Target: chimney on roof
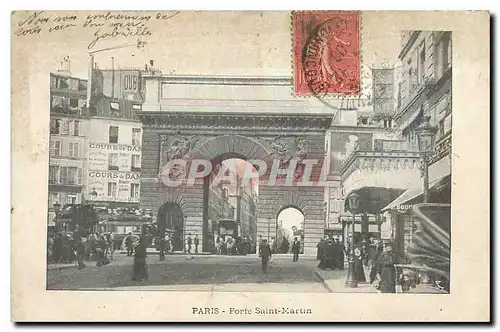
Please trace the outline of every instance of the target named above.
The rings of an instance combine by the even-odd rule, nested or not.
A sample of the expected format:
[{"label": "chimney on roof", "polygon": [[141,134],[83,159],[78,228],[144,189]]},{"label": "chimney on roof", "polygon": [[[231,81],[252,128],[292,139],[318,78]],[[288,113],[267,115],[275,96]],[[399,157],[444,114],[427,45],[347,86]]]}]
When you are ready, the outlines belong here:
[{"label": "chimney on roof", "polygon": [[71,63],[70,58],[69,56],[65,56],[61,62],[61,66],[57,71],[58,74],[66,76],[71,76]]}]

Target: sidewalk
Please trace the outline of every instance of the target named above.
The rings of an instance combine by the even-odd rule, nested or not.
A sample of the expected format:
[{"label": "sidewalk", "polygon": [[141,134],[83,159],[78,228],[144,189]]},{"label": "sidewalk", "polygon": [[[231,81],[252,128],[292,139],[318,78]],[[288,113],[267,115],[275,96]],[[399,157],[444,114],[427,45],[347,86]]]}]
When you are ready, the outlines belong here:
[{"label": "sidewalk", "polygon": [[[351,288],[345,287],[345,282],[347,275],[347,269],[342,270],[337,270],[333,271],[329,270],[317,270],[315,273],[317,277],[321,279],[330,292],[343,293],[378,293],[378,291],[372,287],[369,283],[358,283],[358,288]],[[445,291],[440,290],[430,285],[418,285],[410,290],[403,293],[416,294],[449,294]]]},{"label": "sidewalk", "polygon": [[47,270],[59,270],[73,268],[77,268],[78,265],[76,261],[72,263],[51,263],[47,265]]},{"label": "sidewalk", "polygon": [[349,288],[345,286],[345,282],[347,275],[347,269],[342,270],[333,270],[335,271],[327,270],[317,270],[315,273],[317,277],[321,279],[330,292],[341,293],[379,293],[368,283],[359,283],[357,288]]}]

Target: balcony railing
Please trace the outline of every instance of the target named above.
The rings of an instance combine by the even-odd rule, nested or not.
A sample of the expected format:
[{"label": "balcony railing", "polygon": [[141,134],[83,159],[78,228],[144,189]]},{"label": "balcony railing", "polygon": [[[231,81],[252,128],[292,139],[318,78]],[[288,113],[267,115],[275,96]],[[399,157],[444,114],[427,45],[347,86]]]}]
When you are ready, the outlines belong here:
[{"label": "balcony railing", "polygon": [[446,156],[451,154],[452,144],[452,135],[450,131],[449,133],[438,140],[435,147],[434,152],[427,157],[428,160],[427,160],[429,164],[432,164]]},{"label": "balcony railing", "polygon": [[51,109],[51,113],[65,115],[79,116],[86,117],[90,116],[90,109],[86,107],[80,107],[60,106],[52,106]]},{"label": "balcony railing", "polygon": [[404,140],[393,140],[375,139],[374,142],[374,150],[377,151],[384,151],[388,152],[395,151],[416,151],[415,146],[410,145],[408,141]]},{"label": "balcony railing", "polygon": [[361,151],[357,150],[352,153],[344,162],[341,167],[341,174],[342,180],[344,180],[357,170],[370,171],[379,171],[394,172],[409,171],[417,169],[420,169],[420,153],[417,151],[366,151]]},{"label": "balcony railing", "polygon": [[414,103],[420,96],[423,96],[425,91],[430,88],[434,87],[436,84],[436,78],[426,76],[419,79],[415,78],[416,81],[411,86],[408,92],[407,97],[402,101],[398,107],[397,112],[396,110],[397,117],[406,112],[408,107]]}]

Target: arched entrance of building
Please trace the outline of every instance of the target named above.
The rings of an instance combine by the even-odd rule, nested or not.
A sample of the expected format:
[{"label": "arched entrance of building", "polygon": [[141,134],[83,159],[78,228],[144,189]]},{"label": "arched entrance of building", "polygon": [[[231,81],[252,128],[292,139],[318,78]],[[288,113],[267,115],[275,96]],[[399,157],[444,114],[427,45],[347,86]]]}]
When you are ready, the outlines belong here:
[{"label": "arched entrance of building", "polygon": [[[324,188],[321,181],[311,182],[321,178],[323,167],[322,158],[325,136],[320,127],[328,123],[321,121],[321,125],[315,124],[305,132],[295,130],[302,127],[300,118],[295,118],[293,128],[286,122],[290,117],[253,115],[255,119],[240,115],[232,115],[233,126],[215,127],[209,131],[197,129],[192,120],[201,116],[207,124],[219,120],[196,114],[189,117],[185,115],[172,116],[167,114],[155,115],[156,122],[145,125],[144,130],[159,145],[154,149],[150,140],[151,152],[157,149],[158,153],[144,156],[144,163],[159,165],[156,171],[145,168],[141,176],[141,207],[157,207],[166,201],[179,203],[183,210],[185,219],[184,232],[197,235],[200,241],[201,249],[205,252],[213,251],[213,232],[217,227],[208,216],[209,204],[207,185],[203,168],[208,160],[215,165],[222,160],[234,158],[250,161],[258,167],[257,173],[260,178],[258,189],[257,216],[255,228],[250,232],[254,251],[259,238],[266,238],[268,231],[276,230],[277,212],[284,206],[293,205],[301,209],[305,217],[304,233],[305,237],[305,252],[315,253],[317,241],[324,235]],[[192,180],[189,174],[184,174],[187,180],[172,188],[156,178],[162,173],[164,168],[170,161],[183,159],[189,163],[196,160],[199,165],[196,171],[196,180]],[[294,173],[293,177],[287,175],[295,160],[303,166],[307,160],[320,160],[310,168],[310,177],[305,177],[299,181],[301,172]],[[173,129],[174,124],[185,126],[189,124],[184,130]],[[300,168],[296,165],[295,169],[305,172],[304,167]],[[159,122],[169,125],[160,127]],[[180,118],[187,122],[179,122]],[[193,164],[186,169],[191,170]],[[199,177],[202,173],[204,181]],[[156,195],[159,191],[164,195]],[[309,127],[311,122],[306,119]],[[273,122],[273,127],[268,126]],[[291,183],[286,180],[292,179]]]},{"label": "arched entrance of building", "polygon": [[301,209],[293,205],[281,207],[276,218],[276,222],[275,239],[271,238],[271,243],[275,243],[275,251],[278,253],[289,253],[291,249],[291,245],[295,237],[301,242],[301,253],[303,253],[304,235],[304,228],[305,216]]},{"label": "arched entrance of building", "polygon": [[256,173],[255,167],[249,163],[244,155],[228,151],[212,159],[212,172],[204,178],[203,191],[203,239],[203,252],[217,252],[217,242],[229,241],[234,252],[239,252],[243,241],[247,242],[245,248],[249,247],[250,239],[256,240],[257,228],[257,209],[258,179],[248,179],[246,175],[250,169]]},{"label": "arched entrance of building", "polygon": [[167,202],[162,205],[159,209],[157,217],[157,223],[160,239],[163,234],[169,235],[172,242],[172,251],[183,251],[184,225],[184,215],[182,209],[178,203],[172,202]]}]

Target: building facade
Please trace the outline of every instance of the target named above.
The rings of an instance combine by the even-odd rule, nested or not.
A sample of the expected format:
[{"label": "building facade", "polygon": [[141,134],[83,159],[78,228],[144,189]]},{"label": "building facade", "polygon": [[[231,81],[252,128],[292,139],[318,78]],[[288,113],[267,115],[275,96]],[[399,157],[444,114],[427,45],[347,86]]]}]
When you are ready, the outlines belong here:
[{"label": "building facade", "polygon": [[88,200],[100,205],[121,206],[137,206],[140,200],[140,180],[142,143],[142,125],[135,113],[142,109],[142,98],[140,80],[141,71],[135,70],[99,70],[94,68],[92,76],[92,92],[90,103],[91,117],[89,123],[88,146],[88,164],[86,190],[85,194]]},{"label": "building facade", "polygon": [[68,204],[81,204],[84,200],[84,196],[86,181],[86,164],[87,144],[90,119],[86,104],[87,81],[64,74],[50,74],[50,124],[49,157],[48,194],[49,225],[54,226],[53,221],[58,209]]},{"label": "building facade", "polygon": [[[451,181],[452,99],[452,33],[448,31],[405,31],[402,36],[402,46],[399,57],[402,69],[401,76],[399,83],[398,108],[394,119],[402,134],[403,139],[411,150],[418,150],[418,139],[416,130],[426,117],[430,118],[430,123],[435,129],[434,145],[433,150],[427,157],[425,161],[428,165],[429,185],[429,203],[451,203]],[[422,180],[420,183],[410,188],[384,209],[386,218],[391,226],[390,230],[387,235],[391,234],[397,245],[397,250],[401,255],[405,254],[407,245],[411,242],[412,236],[417,227],[415,220],[409,212],[413,204],[422,202]]]},{"label": "building facade", "polygon": [[[184,230],[193,234],[201,234],[200,243],[204,251],[209,251],[210,241],[207,191],[202,184],[186,185],[187,181],[176,187],[165,186],[158,178],[169,161],[181,159],[185,156],[199,156],[213,162],[233,158],[248,160],[268,160],[267,172],[263,177],[269,176],[274,160],[287,162],[294,158],[305,158],[317,160],[312,171],[312,177],[319,178],[323,164],[325,132],[332,123],[332,110],[314,98],[300,99],[291,96],[292,77],[241,77],[219,76],[143,75],[145,101],[140,115],[143,125],[143,153],[141,175],[141,207],[161,212],[163,206],[177,205],[184,215]],[[317,241],[324,235],[324,189],[322,185],[310,184],[288,186],[264,181],[259,183],[258,194],[256,233],[265,237],[270,227],[274,231],[277,227],[277,216],[283,208],[294,207],[301,211],[305,217],[305,254],[315,254]]]}]

